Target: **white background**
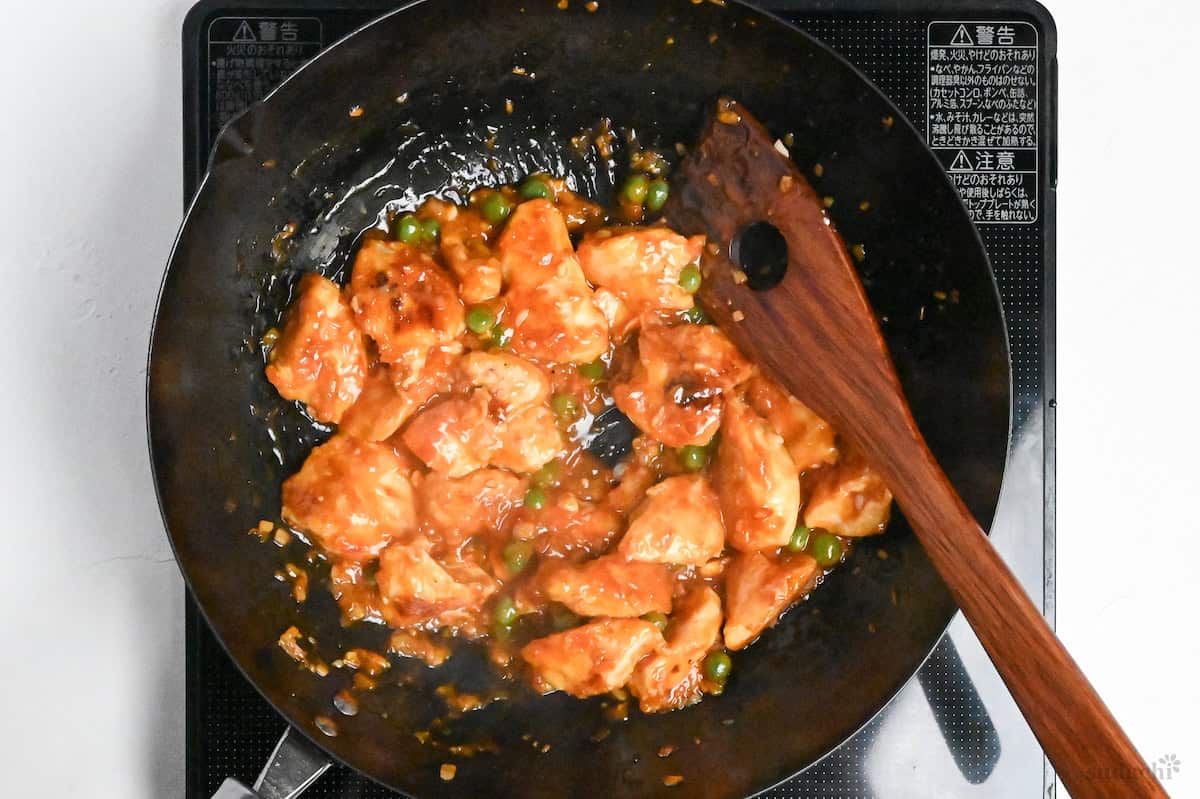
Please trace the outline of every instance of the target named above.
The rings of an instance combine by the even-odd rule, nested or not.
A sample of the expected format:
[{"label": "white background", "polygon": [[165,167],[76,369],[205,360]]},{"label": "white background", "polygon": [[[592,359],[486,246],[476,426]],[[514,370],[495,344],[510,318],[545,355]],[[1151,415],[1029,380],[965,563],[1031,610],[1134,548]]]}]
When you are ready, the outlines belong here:
[{"label": "white background", "polygon": [[[161,527],[150,483],[143,422],[144,362],[156,291],[181,213],[180,26],[191,0],[127,0],[121,3],[42,1],[8,5],[0,64],[0,218],[7,227],[0,262],[8,298],[0,315],[0,400],[8,418],[0,457],[5,555],[1,560],[0,656],[0,793],[12,796],[167,797],[181,795],[183,758],[183,587]],[[1168,785],[1176,797],[1200,795],[1200,688],[1195,614],[1200,581],[1200,523],[1192,506],[1200,492],[1200,426],[1196,400],[1200,162],[1197,145],[1200,5],[1181,1],[1048,0],[1060,31],[1061,105],[1058,277],[1058,630],[1147,759],[1174,753],[1183,765]]]}]

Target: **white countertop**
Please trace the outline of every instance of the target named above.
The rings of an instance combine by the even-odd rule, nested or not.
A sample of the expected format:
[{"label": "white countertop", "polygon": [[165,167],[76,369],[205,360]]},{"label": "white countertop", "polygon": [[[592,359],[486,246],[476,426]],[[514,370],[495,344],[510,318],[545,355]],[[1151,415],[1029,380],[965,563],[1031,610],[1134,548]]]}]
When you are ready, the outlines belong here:
[{"label": "white countertop", "polygon": [[[183,795],[183,586],[160,522],[150,480],[144,421],[145,355],[157,288],[181,216],[180,27],[191,0],[127,0],[122,4],[59,1],[15,4],[4,16],[6,35],[0,51],[0,217],[9,225],[8,244],[0,248],[0,270],[14,294],[0,320],[0,395],[10,414],[0,464],[9,555],[0,561],[6,600],[0,608],[0,689],[6,720],[0,727],[1,793],[12,796],[163,797]],[[1164,785],[1177,797],[1200,795],[1200,682],[1194,678],[1200,653],[1194,618],[1200,581],[1200,521],[1190,513],[1200,485],[1196,349],[1200,273],[1194,237],[1200,222],[1200,157],[1197,153],[1200,6],[1177,1],[1047,0],[1059,27],[1061,75],[1058,312],[1058,631],[1148,760],[1174,754],[1181,766]]]}]

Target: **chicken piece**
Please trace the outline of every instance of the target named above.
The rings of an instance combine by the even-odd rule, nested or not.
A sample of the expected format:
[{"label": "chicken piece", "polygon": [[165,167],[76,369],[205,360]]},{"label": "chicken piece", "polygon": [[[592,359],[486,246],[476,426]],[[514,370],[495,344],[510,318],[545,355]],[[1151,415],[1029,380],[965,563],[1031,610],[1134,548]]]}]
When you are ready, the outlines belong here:
[{"label": "chicken piece", "polygon": [[627,465],[620,477],[620,482],[609,493],[606,499],[606,504],[619,514],[625,514],[630,512],[641,502],[647,492],[655,483],[658,477],[654,469],[648,465],[634,462]]},{"label": "chicken piece", "polygon": [[606,212],[600,205],[581,196],[570,190],[566,180],[547,176],[545,180],[552,189],[555,203],[563,217],[568,230],[572,232],[593,230],[602,225]]},{"label": "chicken piece", "polygon": [[701,565],[720,555],[724,548],[725,532],[716,494],[705,477],[698,475],[682,475],[669,478],[647,490],[644,501],[631,513],[629,526],[618,547],[619,553],[629,560],[682,565]]},{"label": "chicken piece", "polygon": [[731,650],[740,650],[750,643],[767,627],[773,625],[786,610],[812,590],[821,571],[815,559],[804,553],[788,554],[774,562],[759,551],[736,555],[727,570],[725,603],[727,615],[724,630],[725,645]]},{"label": "chicken piece", "polygon": [[308,273],[300,280],[297,297],[288,313],[286,322],[278,340],[271,350],[266,376],[283,398],[304,403],[312,417],[321,422],[339,424],[347,409],[353,405],[362,391],[367,369],[365,342],[355,323],[353,314],[336,284],[315,273]]},{"label": "chicken piece", "polygon": [[417,659],[425,663],[430,668],[438,667],[451,657],[452,652],[449,646],[429,633],[421,631],[405,630],[395,630],[389,638],[387,650],[401,657]]},{"label": "chicken piece", "polygon": [[838,465],[816,473],[809,498],[804,510],[804,524],[811,528],[822,528],[841,536],[850,537],[862,537],[882,533],[887,525],[893,496],[881,477],[856,453],[850,452]]},{"label": "chicken piece", "polygon": [[451,370],[461,351],[461,345],[454,344],[432,351],[422,368],[406,380],[397,380],[399,375],[386,363],[378,363],[369,372],[362,392],[357,401],[344,415],[340,428],[343,432],[365,441],[379,441],[389,438],[423,405],[434,396],[451,390]]},{"label": "chicken piece", "polygon": [[502,287],[502,274],[499,260],[493,253],[489,244],[495,232],[494,227],[476,210],[443,203],[437,210],[440,226],[440,252],[445,262],[458,279],[463,301],[468,304],[477,304],[499,297]]},{"label": "chicken piece", "polygon": [[644,327],[638,339],[638,358],[628,377],[613,383],[613,396],[616,404],[637,427],[662,443],[672,447],[708,445],[720,425],[724,394],[751,377],[754,368],[716,326],[686,324],[673,327],[657,326]]},{"label": "chicken piece", "polygon": [[505,295],[505,324],[512,326],[510,348],[515,353],[545,361],[587,363],[598,358],[608,350],[608,324],[593,300],[593,296],[575,256],[563,217],[553,203],[539,199],[522,203],[514,210],[498,243],[501,264],[509,287]]},{"label": "chicken piece", "polygon": [[641,711],[648,713],[661,712],[682,708],[701,699],[702,659],[718,643],[723,617],[720,597],[712,588],[703,584],[690,589],[677,604],[664,635],[665,645],[637,665],[629,683],[630,692],[638,698]]},{"label": "chicken piece", "polygon": [[342,622],[344,626],[363,620],[382,623],[382,615],[379,609],[382,601],[373,580],[367,579],[363,562],[334,559],[330,565],[329,589],[342,611]]},{"label": "chicken piece", "polygon": [[668,568],[660,564],[627,561],[619,555],[613,554],[577,565],[567,564],[551,564],[537,574],[541,591],[548,599],[559,602],[581,616],[605,616],[623,618],[638,617],[653,611],[668,613],[671,607],[673,582]]},{"label": "chicken piece", "polygon": [[570,493],[562,494],[538,511],[525,515],[519,524],[528,525],[524,537],[531,539],[540,554],[560,557],[579,552],[598,554],[604,551],[617,536],[620,526],[620,517],[606,505],[599,505],[582,500]]},{"label": "chicken piece", "polygon": [[607,322],[611,338],[618,343],[625,341],[633,330],[635,330],[639,322],[639,317],[633,313],[617,294],[606,288],[596,288],[593,295],[594,303],[601,312]]},{"label": "chicken piece", "polygon": [[430,468],[451,477],[459,477],[487,465],[492,456],[501,445],[497,423],[489,415],[490,397],[486,391],[478,390],[468,397],[454,396],[433,404],[414,417],[401,437],[410,450]]},{"label": "chicken piece", "polygon": [[381,552],[376,580],[383,602],[382,611],[391,627],[402,628],[420,625],[432,628],[478,613],[486,602],[499,589],[499,582],[478,567],[468,562],[441,563],[431,555],[432,544],[427,538],[418,537],[406,543],[390,545]]},{"label": "chicken piece", "polygon": [[521,501],[526,489],[526,481],[510,472],[498,469],[481,469],[459,478],[451,478],[437,472],[431,472],[418,483],[415,489],[421,529],[436,537],[449,547],[456,547],[470,537],[500,530],[509,514]]},{"label": "chicken piece", "polygon": [[374,557],[392,538],[412,532],[416,525],[414,498],[404,461],[387,445],[360,441],[340,433],[325,443],[313,449],[299,471],[282,484],[282,516],[290,525],[311,535],[328,551],[352,560],[366,560]]},{"label": "chicken piece", "polygon": [[731,399],[726,407],[721,439],[712,469],[713,481],[719,499],[729,545],[745,552],[785,546],[789,541],[795,529],[801,499],[799,473],[781,438],[765,421],[739,400]]},{"label": "chicken piece", "polygon": [[528,406],[517,412],[498,428],[499,446],[490,456],[490,464],[518,472],[529,473],[536,471],[560,455],[564,449],[564,441],[553,412],[544,405]]},{"label": "chicken piece", "polygon": [[665,643],[662,635],[656,626],[649,622],[635,619],[601,619],[567,631],[532,641],[522,649],[521,656],[533,668],[536,687],[545,692],[561,690],[581,699],[605,693],[622,686],[628,681],[638,661]]},{"label": "chicken piece", "polygon": [[761,375],[757,375],[749,383],[746,390],[746,401],[783,439],[786,447],[798,469],[803,472],[836,462],[839,456],[835,443],[835,432],[832,427],[805,405],[793,397],[773,381]]},{"label": "chicken piece", "polygon": [[630,455],[616,468],[620,483],[609,492],[607,503],[620,514],[625,515],[634,509],[643,499],[647,490],[665,478],[680,473],[682,469],[678,455],[647,435],[637,435],[632,442]]},{"label": "chicken piece", "polygon": [[699,259],[705,244],[705,236],[685,237],[665,227],[651,227],[601,230],[586,237],[578,248],[577,256],[585,276],[591,283],[614,292],[635,315],[651,312],[688,310],[693,304],[693,296],[680,287],[680,274],[685,267]]},{"label": "chicken piece", "polygon": [[360,328],[375,341],[381,360],[399,366],[402,379],[418,372],[424,364],[428,352],[434,348],[453,341],[465,331],[465,313],[453,280],[432,258],[415,248],[401,242],[372,238],[364,242],[356,258],[350,282],[351,304]]},{"label": "chicken piece", "polygon": [[462,372],[473,385],[484,388],[501,406],[505,417],[527,406],[543,403],[549,395],[549,381],[542,369],[528,361],[511,353],[478,351],[467,354],[461,361]]}]

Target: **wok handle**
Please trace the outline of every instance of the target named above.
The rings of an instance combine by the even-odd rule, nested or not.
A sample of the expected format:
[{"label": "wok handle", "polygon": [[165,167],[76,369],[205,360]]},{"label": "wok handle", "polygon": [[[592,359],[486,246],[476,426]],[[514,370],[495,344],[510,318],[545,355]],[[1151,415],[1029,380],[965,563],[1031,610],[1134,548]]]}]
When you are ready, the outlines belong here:
[{"label": "wok handle", "polygon": [[225,781],[211,799],[295,799],[329,768],[332,762],[324,752],[289,726],[279,740],[270,758],[251,789],[231,778]]},{"label": "wok handle", "polygon": [[914,425],[910,442],[876,445],[876,455],[888,481],[928,555],[985,648],[1070,794],[1077,799],[1166,799],[1166,792],[979,526],[931,454]]}]

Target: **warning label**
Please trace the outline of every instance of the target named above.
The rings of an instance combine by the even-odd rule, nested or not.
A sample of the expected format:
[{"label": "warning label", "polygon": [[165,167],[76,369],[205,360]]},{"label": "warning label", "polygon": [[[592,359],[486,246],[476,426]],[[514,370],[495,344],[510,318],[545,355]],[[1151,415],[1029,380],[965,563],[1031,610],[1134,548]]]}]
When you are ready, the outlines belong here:
[{"label": "warning label", "polygon": [[929,24],[927,35],[927,140],[959,190],[974,221],[981,224],[1030,224],[1038,219],[1038,33],[1032,23],[1016,21],[936,21]]},{"label": "warning label", "polygon": [[323,46],[323,34],[321,20],[311,17],[220,17],[211,22],[208,29],[208,61],[209,69],[208,96],[210,133],[214,134],[227,122],[247,107],[267,94],[293,72],[320,52]]}]

